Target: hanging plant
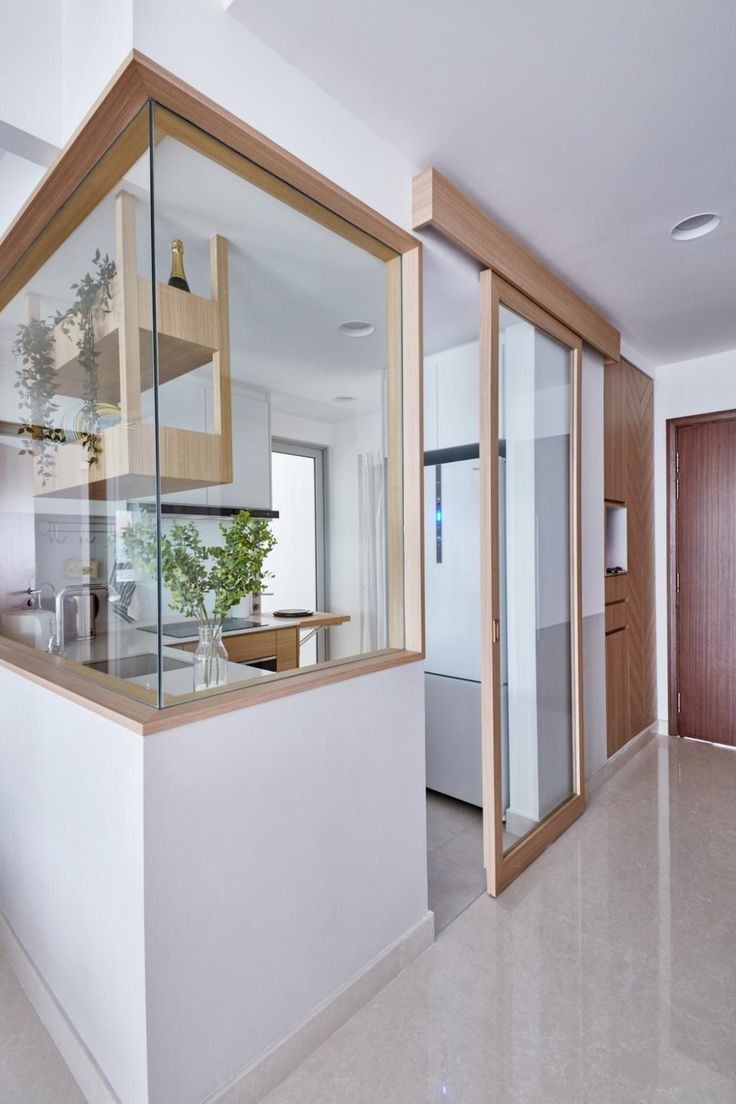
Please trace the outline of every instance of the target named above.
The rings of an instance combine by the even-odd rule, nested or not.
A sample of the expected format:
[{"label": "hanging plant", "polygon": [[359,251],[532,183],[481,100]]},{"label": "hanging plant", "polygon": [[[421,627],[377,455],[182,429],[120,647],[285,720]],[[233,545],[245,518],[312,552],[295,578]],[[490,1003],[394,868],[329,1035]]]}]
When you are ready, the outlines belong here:
[{"label": "hanging plant", "polygon": [[56,448],[67,439],[62,429],[53,427],[54,416],[59,406],[53,401],[56,394],[56,372],[54,362],[54,325],[52,321],[32,320],[19,327],[12,348],[13,355],[21,362],[16,374],[15,388],[19,391],[19,411],[22,423],[17,432],[23,437],[21,453],[35,456],[37,472],[44,487],[52,473]]},{"label": "hanging plant", "polygon": [[22,423],[18,431],[23,438],[21,453],[35,456],[38,474],[44,487],[53,472],[56,449],[68,439],[63,429],[53,426],[54,416],[60,407],[54,400],[57,394],[57,376],[54,353],[54,330],[57,325],[67,336],[75,326],[78,362],[83,375],[83,403],[79,419],[82,430],[76,434],[85,449],[89,465],[96,463],[102,450],[99,429],[98,399],[99,395],[98,353],[95,347],[94,317],[96,311],[110,312],[111,285],[116,272],[115,262],[97,250],[92,262],[95,271],[71,286],[76,295],[72,306],[51,319],[35,319],[19,326],[12,348],[14,356],[20,361],[15,386],[19,393],[19,411]]},{"label": "hanging plant", "polygon": [[75,300],[68,310],[57,314],[54,321],[67,337],[76,324],[78,362],[84,378],[83,391],[83,404],[79,420],[84,429],[77,435],[87,454],[87,461],[90,466],[97,462],[102,450],[99,428],[98,404],[99,394],[98,352],[95,347],[94,315],[97,310],[109,314],[111,298],[111,285],[116,273],[116,266],[107,254],[103,257],[98,249],[92,261],[95,270],[94,274],[87,273],[79,282],[70,286],[75,293]]}]

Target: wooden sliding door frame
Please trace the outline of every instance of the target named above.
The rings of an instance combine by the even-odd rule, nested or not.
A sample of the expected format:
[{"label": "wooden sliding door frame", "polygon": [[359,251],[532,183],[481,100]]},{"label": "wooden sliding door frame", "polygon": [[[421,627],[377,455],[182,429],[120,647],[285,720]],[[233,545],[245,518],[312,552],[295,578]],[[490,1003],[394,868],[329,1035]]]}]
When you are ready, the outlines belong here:
[{"label": "wooden sliding door frame", "polygon": [[678,487],[679,471],[677,434],[680,429],[712,422],[736,420],[736,409],[726,410],[668,419],[666,423],[667,463],[667,593],[668,607],[667,612],[668,634],[668,735],[681,737],[679,722],[680,716],[678,705],[680,692],[679,665],[678,588]]},{"label": "wooden sliding door frame", "polygon": [[[491,270],[481,272],[480,456],[481,484],[481,608],[482,613],[481,656],[482,741],[484,798],[484,852],[489,894],[496,896],[585,810],[585,786],[582,699],[581,499],[580,492],[580,408],[582,339]],[[502,304],[567,347],[571,352],[570,566],[571,681],[573,793],[514,846],[504,853],[502,770],[501,665],[501,614],[498,497],[500,309]]]},{"label": "wooden sliding door frame", "polygon": [[[489,894],[497,894],[585,810],[584,784],[582,688],[581,517],[580,506],[580,402],[583,341],[602,353],[606,362],[620,359],[620,333],[597,309],[587,302],[436,169],[430,167],[413,178],[413,230],[433,229],[481,264],[481,352],[480,375],[481,426],[481,504],[482,530],[481,559],[482,592],[481,679],[483,766],[484,852]],[[573,396],[571,487],[571,608],[573,716],[573,794],[507,853],[503,855],[500,701],[498,519],[494,515],[498,500],[498,394],[498,309],[501,301],[573,350],[572,392]]]}]

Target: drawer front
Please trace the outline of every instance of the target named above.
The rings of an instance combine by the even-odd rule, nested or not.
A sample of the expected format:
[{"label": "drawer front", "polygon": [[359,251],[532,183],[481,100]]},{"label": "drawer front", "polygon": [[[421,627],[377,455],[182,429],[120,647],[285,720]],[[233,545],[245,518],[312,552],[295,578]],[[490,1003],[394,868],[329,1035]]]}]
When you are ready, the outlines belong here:
[{"label": "drawer front", "polygon": [[276,643],[277,633],[273,631],[267,631],[225,637],[224,641],[231,662],[245,662],[276,656]]},{"label": "drawer front", "polygon": [[621,601],[628,597],[628,577],[626,573],[616,575],[610,575],[605,577],[605,603],[607,604]]},{"label": "drawer front", "polygon": [[605,606],[605,630],[607,634],[624,628],[628,626],[628,601],[621,601]]},{"label": "drawer front", "polygon": [[[299,667],[299,631],[296,626],[277,630],[228,635],[223,638],[229,660],[234,663],[246,663],[276,656],[276,669],[280,671],[293,669]],[[193,653],[197,646],[196,641],[170,646]]]},{"label": "drawer front", "polygon": [[[266,658],[277,655],[277,631],[265,631],[244,634],[228,635],[223,638],[223,642],[227,651],[229,660],[236,663]],[[169,645],[184,651],[193,652],[197,649],[197,642],[190,642],[183,644]]]}]

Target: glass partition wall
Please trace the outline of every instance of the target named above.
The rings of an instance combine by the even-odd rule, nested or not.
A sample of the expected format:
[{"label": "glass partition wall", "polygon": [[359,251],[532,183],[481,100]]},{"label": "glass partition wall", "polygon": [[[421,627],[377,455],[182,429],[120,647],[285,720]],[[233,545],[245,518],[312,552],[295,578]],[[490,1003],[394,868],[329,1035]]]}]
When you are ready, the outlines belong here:
[{"label": "glass partition wall", "polygon": [[485,746],[490,787],[485,853],[491,893],[499,892],[583,810],[582,724],[581,717],[579,533],[579,386],[582,345],[580,339],[508,284],[488,271],[482,275],[483,307],[487,321],[484,456],[486,548],[491,568],[484,600],[490,623],[485,643]]},{"label": "glass partition wall", "polygon": [[[24,286],[0,301],[0,634],[6,643],[107,688],[160,707],[404,646],[402,465],[401,255],[158,104],[148,103],[30,249]],[[276,526],[280,503],[273,498],[271,445],[274,438],[324,454],[322,586],[289,589],[289,609],[272,608],[281,570],[297,581],[304,562],[314,558],[314,527]],[[329,634],[329,647],[301,647],[314,633]]]}]

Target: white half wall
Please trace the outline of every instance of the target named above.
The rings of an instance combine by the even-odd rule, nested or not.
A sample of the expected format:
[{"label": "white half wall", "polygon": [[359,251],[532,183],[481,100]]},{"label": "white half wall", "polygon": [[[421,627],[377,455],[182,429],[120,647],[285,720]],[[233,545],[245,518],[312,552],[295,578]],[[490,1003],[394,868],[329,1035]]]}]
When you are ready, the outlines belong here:
[{"label": "white half wall", "polygon": [[654,386],[655,410],[654,441],[656,605],[657,609],[657,683],[659,719],[665,721],[668,715],[668,653],[667,596],[667,486],[666,423],[668,419],[736,408],[736,349],[704,357],[658,367]]},{"label": "white half wall", "polygon": [[286,1035],[307,1014],[423,918],[427,908],[424,776],[423,668],[419,662],[145,738],[146,920],[150,1094],[155,1104],[199,1104],[269,1046]]},{"label": "white half wall", "polygon": [[0,909],[15,935],[118,1096],[127,1104],[144,1104],[147,1100],[146,994],[143,909],[143,742],[140,737],[0,666],[0,762]]}]

